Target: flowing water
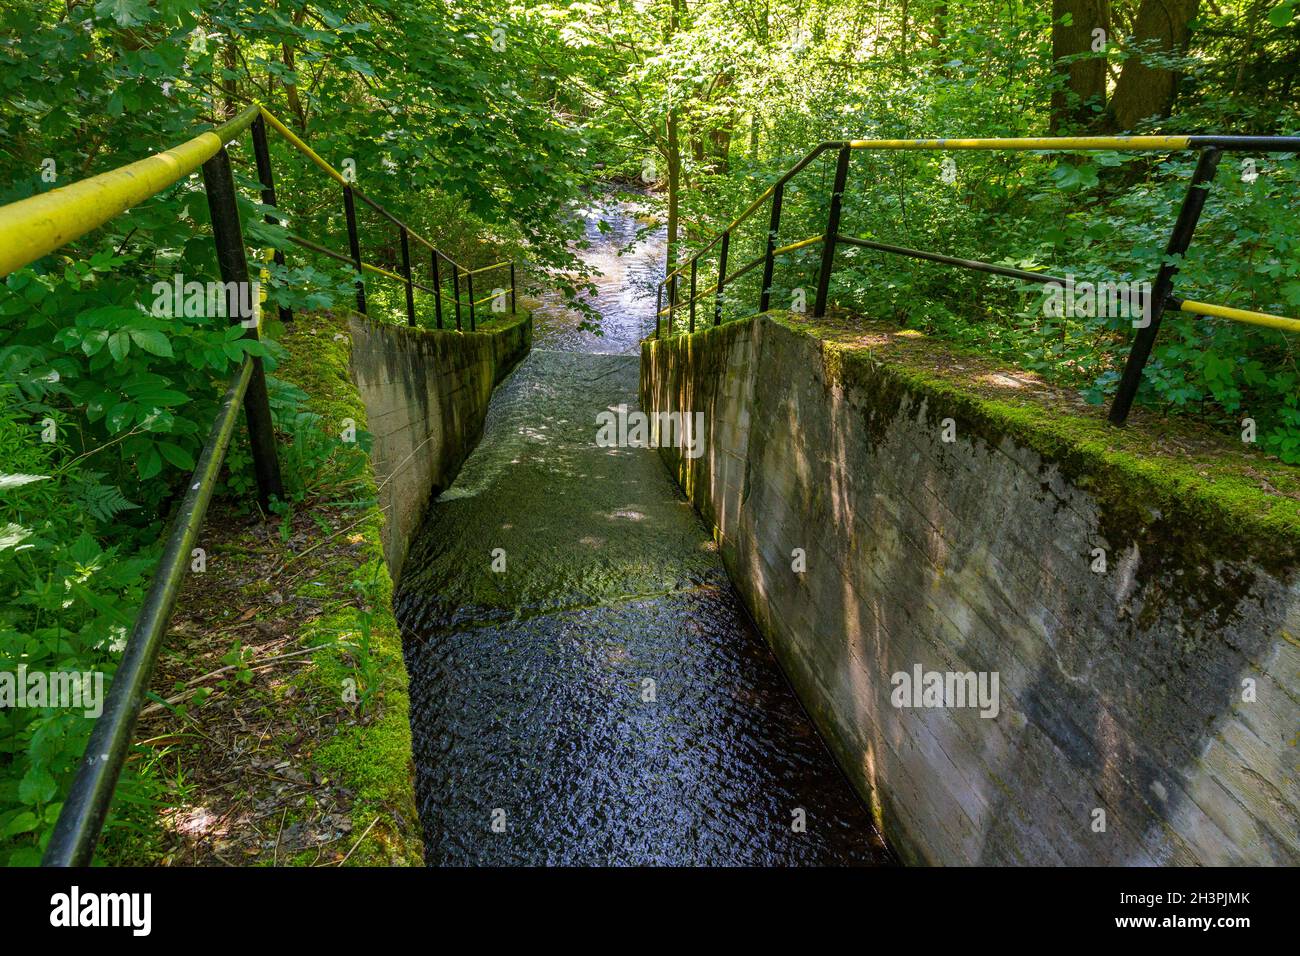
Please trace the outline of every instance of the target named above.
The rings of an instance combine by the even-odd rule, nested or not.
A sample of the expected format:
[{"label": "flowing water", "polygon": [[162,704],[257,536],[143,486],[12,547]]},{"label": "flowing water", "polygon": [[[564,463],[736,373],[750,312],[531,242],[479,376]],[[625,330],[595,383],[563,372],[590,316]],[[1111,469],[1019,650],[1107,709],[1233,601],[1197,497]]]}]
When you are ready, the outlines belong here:
[{"label": "flowing water", "polygon": [[534,350],[493,396],[483,437],[453,485],[437,499],[409,554],[397,600],[410,675],[417,790],[429,864],[876,864],[890,861],[866,810],[835,764],[741,606],[707,531],[651,449],[598,447],[596,414],[621,403],[637,408],[639,338],[653,325],[653,278],[663,263],[663,233],[618,254],[645,224],[635,203],[611,202],[586,210],[588,245],[580,254],[602,274],[594,302],[603,336],[589,329],[555,297],[535,313]]}]

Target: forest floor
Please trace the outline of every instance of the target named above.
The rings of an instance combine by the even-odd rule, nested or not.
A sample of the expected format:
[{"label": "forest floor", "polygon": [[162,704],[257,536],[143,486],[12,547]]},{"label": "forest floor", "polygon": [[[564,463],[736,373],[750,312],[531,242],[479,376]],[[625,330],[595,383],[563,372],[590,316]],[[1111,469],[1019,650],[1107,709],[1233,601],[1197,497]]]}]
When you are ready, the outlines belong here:
[{"label": "forest floor", "polygon": [[[166,790],[160,807],[128,814],[144,831],[110,830],[100,857],[112,863],[179,865],[295,865],[420,864],[423,850],[414,808],[406,673],[379,536],[383,518],[375,506],[376,490],[368,468],[356,484],[305,497],[282,516],[262,516],[225,501],[214,502],[201,535],[208,567],[187,576],[153,682],[155,702],[145,706],[137,730],[137,759],[152,763]],[[325,429],[335,429],[348,417],[364,430],[365,410],[348,376],[346,319],[303,315],[280,340],[293,358],[275,374],[305,390]]]}]

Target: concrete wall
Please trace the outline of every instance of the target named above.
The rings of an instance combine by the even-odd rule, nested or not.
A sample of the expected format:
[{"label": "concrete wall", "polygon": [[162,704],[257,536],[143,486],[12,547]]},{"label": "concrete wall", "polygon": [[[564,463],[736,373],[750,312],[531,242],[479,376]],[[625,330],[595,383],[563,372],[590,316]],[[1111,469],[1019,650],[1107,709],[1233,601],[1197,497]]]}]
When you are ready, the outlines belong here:
[{"label": "concrete wall", "polygon": [[352,337],[351,373],[367,409],[368,429],[374,436],[371,458],[386,519],[384,530],[385,557],[394,581],[398,581],[412,536],[418,528],[431,499],[450,484],[480,436],[492,390],[527,353],[531,346],[532,318],[526,315],[497,329],[472,333],[426,330],[370,321],[354,314],[349,323]]},{"label": "concrete wall", "polygon": [[[851,361],[808,335],[763,317],[643,346],[641,400],[646,411],[703,411],[706,451],[692,462],[670,447],[660,453],[717,537],[729,573],[823,735],[905,861],[941,864],[1178,864],[1297,863],[1300,859],[1295,735],[1300,724],[1300,588],[1294,567],[1233,532],[1209,512],[1196,521],[1147,508],[1125,535],[1093,488],[1108,476],[1076,474],[1068,445],[1056,460],[1009,433],[1000,434],[965,404],[859,352]],[[998,673],[1000,710],[992,719],[969,707],[896,707],[893,674],[924,671]],[[1095,573],[1093,548],[1107,548],[1107,571]],[[795,548],[806,551],[806,571],[792,570]],[[943,442],[939,433],[950,416],[957,440]],[[1246,678],[1254,682],[1255,700],[1242,700]],[[1128,485],[1139,511],[1144,486]]]}]

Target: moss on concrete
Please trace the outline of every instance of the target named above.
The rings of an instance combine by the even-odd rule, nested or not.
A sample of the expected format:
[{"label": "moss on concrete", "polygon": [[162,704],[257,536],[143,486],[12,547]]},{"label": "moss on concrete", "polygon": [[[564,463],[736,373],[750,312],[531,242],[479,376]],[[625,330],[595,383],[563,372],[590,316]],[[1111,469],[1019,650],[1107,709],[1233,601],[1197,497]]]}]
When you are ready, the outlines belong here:
[{"label": "moss on concrete", "polygon": [[[422,846],[415,807],[407,680],[399,629],[392,610],[392,581],[384,561],[381,537],[384,517],[373,504],[350,531],[364,561],[359,567],[336,567],[323,583],[326,591],[337,597],[360,592],[363,601],[314,621],[308,628],[307,643],[330,639],[332,644],[313,657],[315,668],[298,678],[310,698],[315,694],[338,695],[345,682],[356,676],[356,659],[338,645],[357,647],[368,639],[370,660],[366,670],[380,683],[366,707],[375,709],[373,719],[346,728],[310,753],[312,768],[357,795],[352,810],[353,831],[359,835],[374,823],[368,839],[361,841],[348,861],[349,865],[421,864]],[[292,357],[277,374],[308,393],[310,410],[322,416],[324,428],[337,434],[345,419],[353,419],[359,431],[366,428],[366,411],[349,373],[351,340],[346,317],[322,314],[302,317],[280,340]],[[366,468],[357,494],[372,503],[379,496],[372,473]]]},{"label": "moss on concrete", "polygon": [[780,327],[818,341],[827,383],[860,389],[869,395],[865,424],[872,441],[879,441],[905,403],[922,403],[928,424],[937,431],[947,417],[994,449],[1007,440],[1037,453],[1044,461],[1041,471],[1047,490],[1052,465],[1075,487],[1087,492],[1098,505],[1099,531],[1113,552],[1136,546],[1143,557],[1137,575],[1139,583],[1162,582],[1142,610],[1147,619],[1173,608],[1227,626],[1252,587],[1254,575],[1242,569],[1255,566],[1288,580],[1300,560],[1300,470],[1192,422],[1137,408],[1123,429],[1108,424],[1105,407],[1089,406],[1076,392],[1047,384],[1033,374],[1003,366],[979,354],[886,323],[841,316],[815,322],[791,313],[771,313],[766,317]]}]

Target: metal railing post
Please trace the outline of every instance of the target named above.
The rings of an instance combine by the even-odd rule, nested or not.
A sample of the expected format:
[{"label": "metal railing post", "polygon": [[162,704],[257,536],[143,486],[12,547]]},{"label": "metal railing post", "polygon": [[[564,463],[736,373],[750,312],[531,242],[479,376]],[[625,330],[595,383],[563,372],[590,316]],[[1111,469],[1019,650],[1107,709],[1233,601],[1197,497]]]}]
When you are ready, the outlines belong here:
[{"label": "metal railing post", "polygon": [[457,265],[453,262],[452,265],[453,289],[455,306],[456,328],[457,331],[462,331],[461,306],[459,272]]},{"label": "metal railing post", "polygon": [[512,261],[509,266],[510,276],[510,290],[511,312],[513,316],[517,311],[516,294],[516,284],[515,265]]},{"label": "metal railing post", "polygon": [[1169,262],[1172,257],[1181,258],[1188,248],[1204,206],[1222,151],[1216,147],[1208,147],[1201,152],[1165,251],[1165,256],[1152,288],[1149,306],[1149,320],[1138,331],[1131,346],[1124,371],[1108,415],[1110,423],[1117,426],[1124,424],[1141,384],[1143,370],[1153,348],[1178,268],[1177,262]]},{"label": "metal railing post", "polygon": [[678,303],[678,288],[680,277],[679,272],[674,272],[669,281],[669,289],[668,330],[670,337],[675,333],[676,310]]},{"label": "metal railing post", "polygon": [[691,264],[689,304],[689,329],[692,334],[695,330],[697,281],[698,257],[691,259]]},{"label": "metal railing post", "polygon": [[343,190],[346,222],[348,233],[350,253],[357,273],[355,282],[356,288],[356,298],[358,311],[363,315],[367,314],[364,280],[362,272],[362,262],[358,236],[353,190],[350,185],[344,185]]},{"label": "metal railing post", "polygon": [[475,309],[473,285],[473,271],[466,271],[466,280],[468,301],[470,331],[475,333],[476,329]]},{"label": "metal railing post", "polygon": [[435,250],[431,250],[432,275],[435,301],[435,314],[436,326],[439,330],[443,328],[440,271],[438,263],[439,253]]},{"label": "metal railing post", "polygon": [[[235,187],[228,154],[223,148],[202,165],[202,170],[220,273],[226,292],[226,311],[230,323],[244,324],[246,338],[259,338],[259,332],[253,316],[240,316],[240,300],[245,299],[256,309],[256,296],[243,297],[241,290],[249,289],[249,275]],[[255,357],[252,363],[252,373],[244,399],[244,408],[260,502],[264,511],[268,509],[271,497],[283,498],[283,489],[262,359]]]},{"label": "metal railing post", "polygon": [[730,231],[726,230],[722,235],[719,257],[717,287],[715,295],[714,323],[715,327],[721,323],[727,263],[728,259],[730,238]]},{"label": "metal railing post", "polygon": [[826,311],[831,272],[833,267],[842,206],[842,198],[845,190],[852,148],[846,145],[839,150],[826,230],[823,240],[823,252],[813,316],[819,318],[824,316]]},{"label": "metal railing post", "polygon": [[414,288],[412,282],[408,235],[406,227],[400,227],[400,243],[402,259],[402,272],[405,282],[405,291],[408,325],[413,327],[417,324],[414,303]]},{"label": "metal railing post", "polygon": [[[262,200],[266,206],[277,207],[277,203],[264,118],[259,114],[251,125],[256,166],[262,189]],[[284,306],[279,306],[278,313],[280,320],[285,323],[293,322],[292,310]],[[273,253],[273,260],[277,265],[284,266],[286,261],[283,252],[276,248]],[[279,218],[267,213],[265,220],[269,225],[280,225]]]},{"label": "metal railing post", "polygon": [[784,184],[780,184],[775,187],[772,197],[772,204],[766,248],[759,307],[760,313],[765,313],[770,309],[771,289],[774,272],[775,252],[777,245],[783,197]]}]

